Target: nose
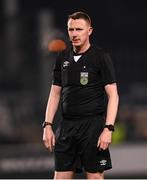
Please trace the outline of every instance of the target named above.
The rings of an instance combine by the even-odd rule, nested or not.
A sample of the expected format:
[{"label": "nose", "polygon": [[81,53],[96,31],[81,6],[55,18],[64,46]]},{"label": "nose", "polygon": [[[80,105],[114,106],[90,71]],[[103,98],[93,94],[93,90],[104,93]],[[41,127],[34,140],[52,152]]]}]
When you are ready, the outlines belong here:
[{"label": "nose", "polygon": [[73,37],[77,36],[77,31],[75,30],[73,30],[72,35]]}]

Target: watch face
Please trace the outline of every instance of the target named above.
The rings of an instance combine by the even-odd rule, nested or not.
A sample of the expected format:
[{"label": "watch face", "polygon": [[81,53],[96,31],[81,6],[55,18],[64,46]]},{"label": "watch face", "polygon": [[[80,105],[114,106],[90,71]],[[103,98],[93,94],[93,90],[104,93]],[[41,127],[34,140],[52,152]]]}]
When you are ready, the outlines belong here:
[{"label": "watch face", "polygon": [[109,125],[109,129],[112,130],[113,130],[113,125]]},{"label": "watch face", "polygon": [[104,126],[110,130],[110,131],[114,131],[114,126],[112,125],[106,125]]},{"label": "watch face", "polygon": [[43,129],[44,128],[48,125],[52,127],[53,124],[49,122],[44,121],[42,125]]}]

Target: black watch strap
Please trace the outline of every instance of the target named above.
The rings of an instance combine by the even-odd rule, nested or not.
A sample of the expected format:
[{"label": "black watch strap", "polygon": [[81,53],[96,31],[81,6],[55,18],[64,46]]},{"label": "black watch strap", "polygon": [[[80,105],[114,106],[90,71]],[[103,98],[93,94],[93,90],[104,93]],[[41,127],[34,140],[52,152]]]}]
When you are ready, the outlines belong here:
[{"label": "black watch strap", "polygon": [[42,128],[44,128],[48,125],[52,127],[54,125],[50,122],[44,121],[42,125]]},{"label": "black watch strap", "polygon": [[110,124],[109,125],[105,125],[104,128],[108,128],[109,131],[114,131],[114,125]]}]

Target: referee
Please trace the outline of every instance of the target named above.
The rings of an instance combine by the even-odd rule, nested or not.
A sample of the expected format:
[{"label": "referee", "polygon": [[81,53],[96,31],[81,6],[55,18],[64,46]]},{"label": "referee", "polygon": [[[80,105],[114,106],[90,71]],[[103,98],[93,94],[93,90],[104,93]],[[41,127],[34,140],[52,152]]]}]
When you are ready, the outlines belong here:
[{"label": "referee", "polygon": [[[72,46],[67,48],[59,54],[56,60],[53,76],[53,81],[48,101],[45,120],[43,123],[43,139],[45,147],[50,151],[54,150],[55,160],[55,170],[54,179],[71,179],[74,177],[74,173],[79,172],[83,169],[86,173],[87,179],[104,179],[104,171],[112,168],[110,152],[109,151],[109,147],[114,129],[114,125],[118,109],[118,105],[119,99],[117,89],[117,84],[113,65],[110,56],[102,49],[90,43],[90,36],[93,30],[91,26],[91,20],[88,14],[81,12],[76,12],[68,16],[67,25],[68,33]],[[53,122],[59,103],[61,100],[62,116],[62,121],[58,131],[59,133],[55,135],[52,129]]]}]

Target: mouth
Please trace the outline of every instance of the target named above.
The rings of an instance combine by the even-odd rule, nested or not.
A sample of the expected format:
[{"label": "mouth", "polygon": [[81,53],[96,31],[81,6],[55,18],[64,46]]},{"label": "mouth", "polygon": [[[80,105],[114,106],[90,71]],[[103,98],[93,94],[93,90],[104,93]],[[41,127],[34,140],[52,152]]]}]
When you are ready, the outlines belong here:
[{"label": "mouth", "polygon": [[74,39],[73,38],[72,43],[79,43],[81,41],[78,39]]}]

